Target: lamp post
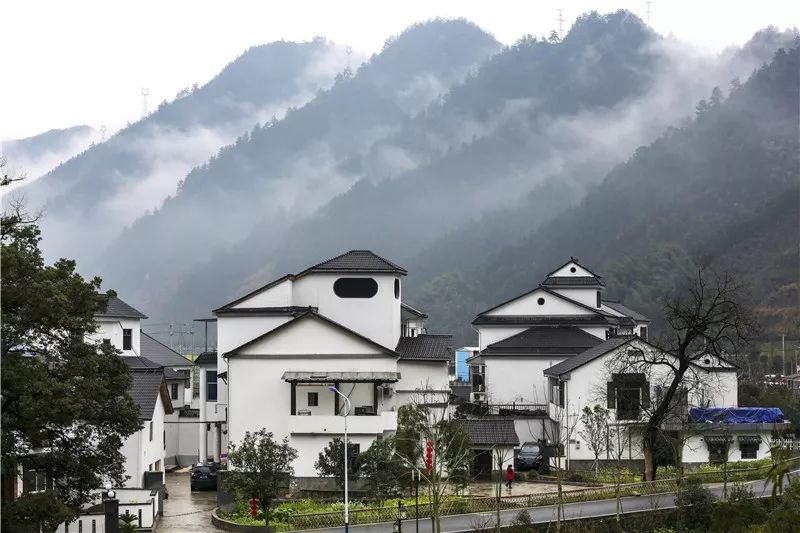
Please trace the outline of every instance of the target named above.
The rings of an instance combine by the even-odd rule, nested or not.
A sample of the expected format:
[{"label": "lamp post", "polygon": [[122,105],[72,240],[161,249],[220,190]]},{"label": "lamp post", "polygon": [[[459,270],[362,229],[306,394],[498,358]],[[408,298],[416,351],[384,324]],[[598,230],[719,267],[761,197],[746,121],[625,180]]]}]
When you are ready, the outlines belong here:
[{"label": "lamp post", "polygon": [[347,419],[351,406],[349,398],[334,386],[329,386],[328,390],[342,397],[346,403],[346,409],[343,416],[344,416],[344,529],[345,533],[349,533],[349,510],[348,487],[348,472],[349,468],[348,459]]}]

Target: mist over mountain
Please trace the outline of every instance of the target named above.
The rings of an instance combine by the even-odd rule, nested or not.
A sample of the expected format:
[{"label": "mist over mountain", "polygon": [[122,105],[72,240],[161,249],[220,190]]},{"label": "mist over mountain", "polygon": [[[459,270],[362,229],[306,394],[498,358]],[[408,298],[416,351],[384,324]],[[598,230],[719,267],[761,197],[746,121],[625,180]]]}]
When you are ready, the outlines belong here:
[{"label": "mist over mountain", "polygon": [[[0,149],[0,156],[5,157],[9,167],[25,173],[29,182],[90,147],[95,142],[99,142],[101,138],[100,132],[87,125],[80,125],[67,128],[50,130],[27,138],[4,140]],[[17,187],[22,186],[22,182],[14,182],[4,194]]]},{"label": "mist over mountain", "polygon": [[800,93],[798,89],[800,49],[796,40],[793,48],[776,52],[773,62],[757,71],[746,83],[733,82],[727,98],[718,89],[697,105],[695,118],[682,126],[670,128],[652,144],[639,148],[629,160],[614,169],[600,185],[590,190],[585,199],[512,245],[458,266],[428,282],[412,296],[432,316],[432,327],[456,332],[464,342],[473,338],[468,326],[472,314],[508,297],[536,286],[551,267],[580,251],[580,260],[607,275],[610,295],[653,317],[656,329],[661,323],[661,304],[701,265],[731,272],[750,288],[757,314],[769,319],[770,332],[795,331],[800,323],[798,285],[797,222],[800,218],[800,197],[798,189],[800,150],[797,119]]},{"label": "mist over mountain", "polygon": [[344,49],[320,38],[308,43],[277,42],[250,48],[224,68],[216,77],[201,87],[195,85],[180,91],[172,102],[163,102],[149,115],[57,167],[46,175],[21,189],[29,206],[35,208],[44,207],[47,215],[43,220],[43,250],[49,259],[67,255],[87,262],[93,258],[126,226],[148,211],[158,207],[168,195],[173,194],[188,171],[206,161],[220,149],[260,122],[281,118],[290,107],[304,104],[332,83],[336,74],[347,67],[347,56]]},{"label": "mist over mountain", "polygon": [[[226,248],[256,231],[257,245],[262,249],[278,239],[290,225],[314,213],[322,205],[363,177],[357,160],[382,139],[396,131],[420,109],[438,98],[444,89],[463,79],[473,68],[501,47],[494,39],[474,25],[462,20],[436,20],[410,27],[400,35],[388,41],[384,49],[358,68],[355,73],[344,72],[331,89],[323,92],[303,107],[293,109],[281,120],[272,121],[247,133],[206,163],[190,172],[174,197],[167,200],[161,208],[137,221],[110,246],[96,267],[113,284],[151,307],[162,309],[176,301],[174,289],[190,271],[216,253],[226,253]],[[238,275],[230,270],[214,286],[220,286]]]}]

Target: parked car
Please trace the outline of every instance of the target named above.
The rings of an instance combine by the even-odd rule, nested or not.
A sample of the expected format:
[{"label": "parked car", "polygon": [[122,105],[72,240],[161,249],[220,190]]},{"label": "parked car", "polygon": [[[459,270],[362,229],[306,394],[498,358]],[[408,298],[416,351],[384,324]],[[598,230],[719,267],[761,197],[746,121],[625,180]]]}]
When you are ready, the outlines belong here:
[{"label": "parked car", "polygon": [[199,464],[192,467],[190,486],[192,491],[205,490],[217,490],[217,466],[213,464]]},{"label": "parked car", "polygon": [[542,465],[544,455],[542,447],[539,443],[533,442],[524,442],[515,458],[515,465],[518,470],[529,470],[534,469],[538,470]]}]

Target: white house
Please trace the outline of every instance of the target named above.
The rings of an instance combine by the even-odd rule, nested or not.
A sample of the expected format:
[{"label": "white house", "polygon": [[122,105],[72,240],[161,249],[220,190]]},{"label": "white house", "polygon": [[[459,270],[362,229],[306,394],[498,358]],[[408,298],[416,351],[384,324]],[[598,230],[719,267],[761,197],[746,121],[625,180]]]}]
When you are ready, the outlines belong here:
[{"label": "white house", "polygon": [[[612,427],[634,435],[630,430],[639,423],[652,398],[659,397],[667,381],[666,366],[631,363],[643,359],[632,355],[653,354],[663,358],[669,356],[648,342],[649,319],[619,302],[604,298],[605,283],[599,276],[572,258],[547,276],[536,288],[478,314],[472,322],[479,334],[479,353],[469,359],[473,402],[485,404],[485,412],[501,416],[512,415],[520,442],[566,440],[565,453],[567,465],[585,467],[594,457],[581,433],[580,414],[584,406],[602,405],[610,410]],[[767,452],[772,432],[785,429],[784,423],[738,424],[696,424],[689,419],[689,407],[734,408],[738,406],[736,365],[708,355],[687,373],[683,415],[670,421],[672,431],[680,431],[684,442],[683,461],[691,464],[717,459],[721,433],[725,442],[737,442],[730,449],[732,459],[759,459]],[[640,440],[631,436],[627,441],[624,459],[641,462]]]},{"label": "white house", "polygon": [[411,401],[433,404],[445,402],[449,396],[448,362],[452,357],[451,336],[426,334],[423,313],[402,303],[402,280],[407,270],[367,250],[354,250],[301,271],[280,278],[214,311],[217,317],[217,359],[213,368],[209,357],[197,362],[205,372],[200,391],[214,389],[216,409],[207,404],[200,421],[219,421],[230,442],[240,441],[246,432],[265,428],[279,438],[287,437],[299,454],[294,466],[296,477],[315,477],[314,461],[333,437],[343,436],[345,400],[328,388],[334,387],[349,398],[348,433],[351,441],[364,451],[375,440],[396,431],[398,406]]}]

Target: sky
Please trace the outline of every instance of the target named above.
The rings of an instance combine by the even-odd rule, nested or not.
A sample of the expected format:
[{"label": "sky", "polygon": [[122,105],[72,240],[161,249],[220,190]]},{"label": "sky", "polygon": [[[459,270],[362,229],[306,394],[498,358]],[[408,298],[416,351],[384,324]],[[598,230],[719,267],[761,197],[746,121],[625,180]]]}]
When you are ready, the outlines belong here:
[{"label": "sky", "polygon": [[52,129],[84,124],[113,131],[139,118],[142,108],[142,88],[149,89],[148,104],[151,109],[195,82],[202,85],[250,46],[283,39],[301,41],[320,35],[370,54],[379,51],[385,40],[413,23],[436,17],[463,17],[473,21],[507,45],[526,34],[540,35],[558,27],[558,10],[562,8],[565,31],[579,14],[595,9],[602,13],[625,8],[646,19],[649,4],[651,26],[657,31],[714,51],[745,42],[754,32],[771,24],[782,28],[800,26],[800,2],[789,0],[730,1],[714,0],[660,0],[646,1],[526,0],[300,0],[284,1],[228,0],[222,1],[192,0],[10,0],[3,3],[3,21],[0,25],[0,49],[3,81],[0,85],[0,140],[21,138]]}]

